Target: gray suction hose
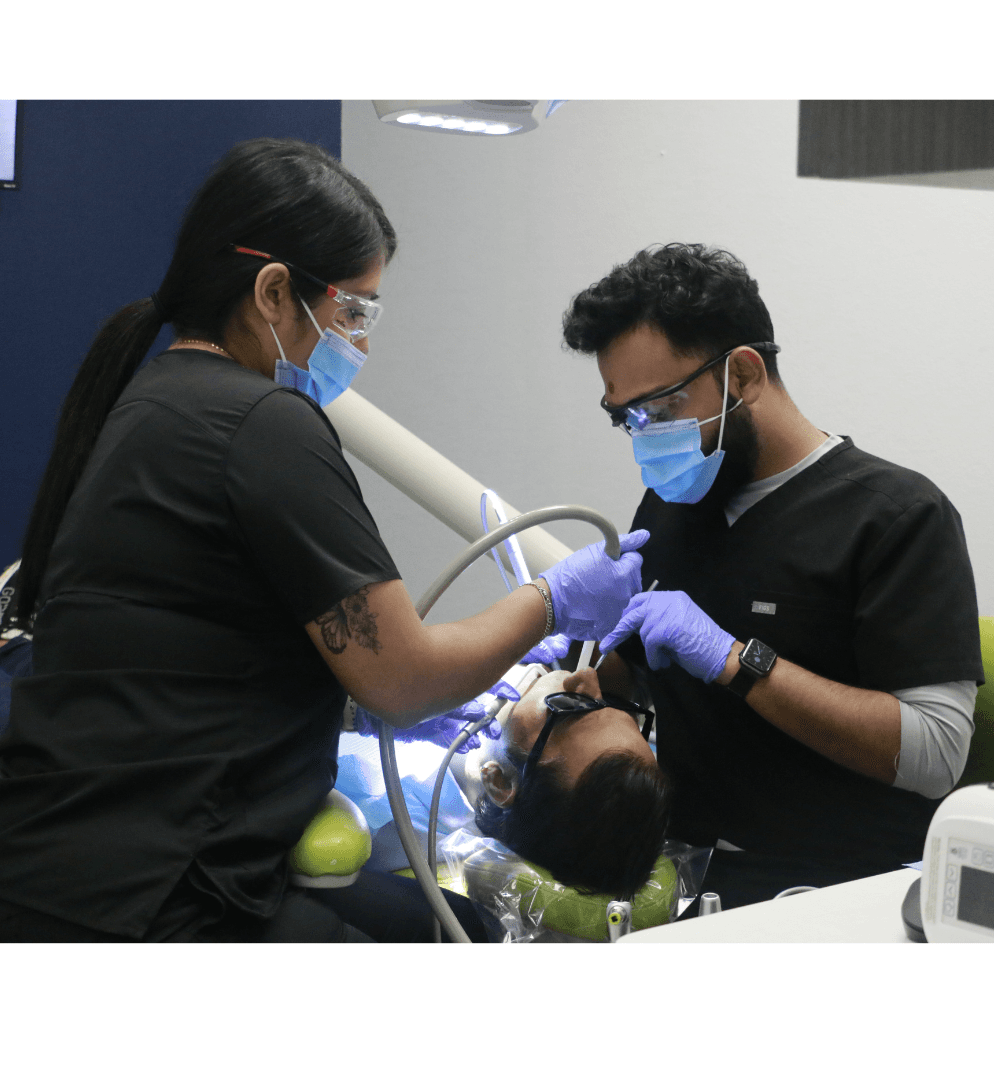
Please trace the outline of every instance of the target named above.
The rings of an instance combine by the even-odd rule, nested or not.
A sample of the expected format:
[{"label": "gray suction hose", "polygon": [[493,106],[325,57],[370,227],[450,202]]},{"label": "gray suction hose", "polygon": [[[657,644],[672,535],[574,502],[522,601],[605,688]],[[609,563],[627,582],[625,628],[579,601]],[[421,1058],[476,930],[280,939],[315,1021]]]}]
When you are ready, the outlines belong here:
[{"label": "gray suction hose", "polygon": [[[422,619],[456,578],[476,560],[513,534],[552,521],[569,519],[589,522],[601,530],[605,539],[605,550],[610,558],[616,560],[620,557],[620,543],[617,531],[611,522],[599,512],[587,507],[576,505],[553,506],[524,513],[477,540],[449,565],[425,593],[416,606],[418,614]],[[453,942],[469,943],[470,939],[445,900],[434,873],[426,860],[410,819],[397,768],[393,733],[390,725],[380,722],[380,754],[386,790],[402,847],[433,911]]]},{"label": "gray suction hose", "polygon": [[475,541],[458,557],[453,560],[422,596],[417,605],[417,610],[422,619],[448,587],[470,564],[512,535],[543,523],[567,519],[589,522],[601,530],[605,538],[605,550],[610,559],[617,560],[620,556],[620,541],[616,530],[609,520],[594,509],[577,505],[563,505],[534,510],[518,516]]},{"label": "gray suction hose", "polygon": [[[455,739],[444,757],[438,770],[432,796],[429,814],[428,845],[428,863],[430,876],[437,879],[436,863],[437,857],[436,843],[437,831],[437,820],[444,779],[452,758],[459,748],[470,738],[491,722],[497,711],[492,714],[488,712],[484,717],[464,729]],[[433,936],[436,943],[441,943],[440,924],[437,916],[433,923]],[[498,699],[501,707],[505,700]]]}]

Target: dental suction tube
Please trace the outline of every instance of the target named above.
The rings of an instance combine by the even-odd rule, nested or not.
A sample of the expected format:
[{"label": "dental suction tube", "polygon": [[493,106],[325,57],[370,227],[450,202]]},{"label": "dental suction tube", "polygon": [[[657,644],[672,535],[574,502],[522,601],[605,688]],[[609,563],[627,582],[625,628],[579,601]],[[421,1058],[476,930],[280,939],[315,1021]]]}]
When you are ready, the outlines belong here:
[{"label": "dental suction tube", "polygon": [[611,559],[616,560],[620,558],[620,542],[617,531],[608,519],[596,510],[581,505],[563,505],[534,510],[518,516],[475,541],[445,569],[426,591],[417,605],[418,614],[423,619],[452,582],[473,562],[509,537],[523,530],[549,522],[567,519],[589,522],[601,530],[605,538],[605,551]]},{"label": "dental suction tube", "polygon": [[[428,858],[429,874],[437,880],[436,861],[437,818],[444,779],[452,758],[459,748],[473,735],[482,730],[496,715],[496,710],[492,713],[488,711],[484,717],[466,728],[458,735],[450,746],[438,770],[432,796],[429,814],[428,845]],[[433,925],[434,942],[441,943],[440,922],[436,916]],[[503,706],[504,700],[500,698],[499,703]]]},{"label": "dental suction tube", "polygon": [[[466,568],[513,534],[549,522],[568,519],[589,522],[604,534],[606,554],[615,561],[620,558],[620,542],[617,530],[605,516],[593,509],[578,505],[563,505],[534,510],[518,516],[475,541],[447,567],[422,596],[415,608],[422,620],[441,596]],[[431,908],[453,942],[469,943],[470,939],[445,900],[434,873],[428,865],[413,827],[404,797],[396,760],[395,746],[392,727],[381,721],[380,736],[380,754],[386,790],[402,847]]]}]

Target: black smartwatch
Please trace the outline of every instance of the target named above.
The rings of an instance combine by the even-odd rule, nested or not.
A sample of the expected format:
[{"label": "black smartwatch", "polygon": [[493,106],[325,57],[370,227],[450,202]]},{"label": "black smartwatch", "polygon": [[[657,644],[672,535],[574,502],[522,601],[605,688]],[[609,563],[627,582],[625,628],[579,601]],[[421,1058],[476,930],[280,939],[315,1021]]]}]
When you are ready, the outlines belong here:
[{"label": "black smartwatch", "polygon": [[727,685],[727,689],[744,699],[758,679],[767,677],[777,661],[777,655],[774,649],[754,638],[749,640],[739,655],[740,669]]}]

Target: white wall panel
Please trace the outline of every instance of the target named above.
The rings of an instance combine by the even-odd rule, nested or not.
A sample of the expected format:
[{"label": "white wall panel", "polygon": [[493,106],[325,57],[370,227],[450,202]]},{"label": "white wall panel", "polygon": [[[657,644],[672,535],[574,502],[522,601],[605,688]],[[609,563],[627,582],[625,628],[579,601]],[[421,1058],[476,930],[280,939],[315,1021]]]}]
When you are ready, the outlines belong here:
[{"label": "white wall panel", "polygon": [[[649,243],[674,240],[716,243],[739,256],[757,279],[784,351],[779,358],[787,388],[804,413],[822,428],[851,435],[860,447],[927,474],[948,494],[963,516],[976,574],[981,612],[994,614],[991,485],[994,451],[989,388],[994,345],[989,295],[994,244],[994,193],[796,178],[797,102],[570,101],[535,132],[516,137],[476,139],[389,127],[377,121],[371,101],[343,102],[343,161],[373,188],[397,228],[401,245],[380,289],[386,311],[355,389],[522,510],[569,501],[592,505],[625,530],[643,491],[627,439],[612,430],[597,405],[603,390],[593,361],[566,353],[560,347],[561,315],[571,296]],[[415,598],[463,543],[360,464],[356,469],[372,510]],[[469,614],[503,593],[495,568],[480,566],[436,607],[440,619]],[[583,525],[559,524],[548,529],[574,547],[596,536]]]}]

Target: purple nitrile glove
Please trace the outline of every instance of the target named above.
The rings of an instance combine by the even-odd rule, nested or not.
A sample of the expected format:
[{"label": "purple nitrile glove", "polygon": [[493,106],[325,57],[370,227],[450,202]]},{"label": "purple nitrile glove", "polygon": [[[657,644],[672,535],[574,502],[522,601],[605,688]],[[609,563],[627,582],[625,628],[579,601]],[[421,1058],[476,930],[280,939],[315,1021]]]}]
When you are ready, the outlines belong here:
[{"label": "purple nitrile glove", "polygon": [[640,633],[650,668],[656,670],[668,667],[673,660],[689,673],[709,684],[722,672],[735,638],[721,628],[682,591],[657,591],[638,594],[632,599],[615,629],[600,642],[600,651],[606,653],[636,631]]},{"label": "purple nitrile glove", "polygon": [[571,641],[568,637],[562,634],[550,635],[540,642],[521,658],[519,664],[538,663],[548,665],[554,661],[564,658],[568,653]]},{"label": "purple nitrile glove", "polygon": [[612,629],[621,616],[630,598],[641,589],[641,556],[633,551],[649,540],[648,530],[639,530],[628,534],[619,534],[621,553],[618,561],[611,560],[604,552],[604,541],[584,547],[542,573],[550,589],[557,631],[573,639],[598,640]]},{"label": "purple nitrile glove", "polygon": [[[465,727],[483,718],[493,697],[517,701],[521,695],[509,684],[501,680],[486,693],[444,714],[429,718],[407,729],[393,729],[395,741],[403,743],[427,741],[448,749]],[[378,735],[379,722],[361,707],[357,707],[354,720],[355,731],[361,735]],[[502,729],[493,718],[490,723],[479,730],[490,739],[500,739]],[[456,753],[464,754],[481,746],[479,735],[475,734],[458,748]]]}]

